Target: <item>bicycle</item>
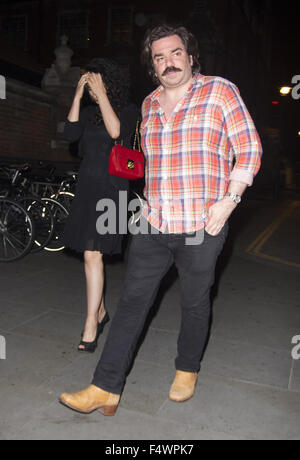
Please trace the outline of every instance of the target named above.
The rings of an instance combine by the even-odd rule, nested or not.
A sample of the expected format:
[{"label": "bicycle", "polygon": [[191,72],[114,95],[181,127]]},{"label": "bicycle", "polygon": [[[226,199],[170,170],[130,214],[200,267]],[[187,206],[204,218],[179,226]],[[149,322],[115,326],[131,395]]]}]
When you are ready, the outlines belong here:
[{"label": "bicycle", "polygon": [[67,171],[64,176],[56,193],[52,194],[51,198],[56,200],[62,204],[70,212],[72,202],[75,196],[75,192],[77,180],[78,173],[73,171]]},{"label": "bicycle", "polygon": [[29,190],[37,196],[50,210],[54,219],[54,228],[52,237],[50,242],[44,246],[44,250],[51,252],[57,252],[64,249],[61,239],[69,212],[70,206],[70,202],[74,197],[75,195],[67,190],[67,183],[69,184],[75,182],[76,177],[76,173],[72,172],[70,177],[66,180],[64,175],[63,177],[56,174],[56,168],[52,167],[44,167],[37,170],[30,170],[28,176],[30,180]]},{"label": "bicycle", "polygon": [[54,218],[51,211],[45,202],[34,196],[28,196],[29,182],[26,176],[29,169],[28,165],[17,166],[2,166],[0,170],[1,174],[2,190],[2,197],[18,202],[27,212],[34,223],[35,229],[35,238],[34,243],[31,249],[31,252],[35,253],[45,248],[50,242],[54,234]]},{"label": "bicycle", "polygon": [[[67,208],[63,204],[53,197],[47,196],[47,193],[56,189],[55,196],[62,191],[63,182],[58,183],[52,182],[55,178],[54,176],[55,168],[48,169],[42,168],[35,170],[28,164],[23,165],[1,166],[0,171],[6,180],[6,185],[5,198],[12,197],[26,208],[32,219],[35,220],[36,236],[32,252],[36,252],[43,249],[47,251],[56,252],[64,249],[61,239],[69,212]],[[38,175],[40,171],[42,178]],[[71,181],[76,181],[73,177]],[[40,195],[36,194],[39,190]],[[73,194],[67,197],[73,197]]]},{"label": "bicycle", "polygon": [[75,196],[75,191],[78,173],[74,171],[69,171],[62,173],[58,173],[54,167],[49,166],[41,168],[33,173],[35,178],[31,182],[30,189],[32,194],[41,198],[48,197],[57,201],[60,203],[69,211],[71,207],[71,203]]},{"label": "bicycle", "polygon": [[61,240],[69,213],[69,212],[62,204],[55,200],[51,198],[45,198],[47,197],[41,199],[44,204],[49,208],[53,216],[54,220],[54,229],[52,237],[49,243],[45,245],[44,250],[50,252],[57,252],[62,251],[65,247]]},{"label": "bicycle", "polygon": [[20,204],[15,201],[4,198],[0,198],[0,262],[11,262],[19,260],[27,255],[30,251],[34,243],[35,236],[34,229],[34,225],[30,215]]},{"label": "bicycle", "polygon": [[64,246],[61,242],[61,239],[71,206],[72,201],[75,196],[75,191],[77,175],[77,172],[73,171],[69,171],[63,174],[57,174],[56,169],[52,167],[44,168],[40,169],[42,177],[39,176],[39,170],[31,173],[34,174],[34,178],[31,182],[30,186],[30,190],[39,196],[42,201],[49,207],[54,217],[54,233],[50,245],[46,245],[44,249],[51,252],[64,250]]}]

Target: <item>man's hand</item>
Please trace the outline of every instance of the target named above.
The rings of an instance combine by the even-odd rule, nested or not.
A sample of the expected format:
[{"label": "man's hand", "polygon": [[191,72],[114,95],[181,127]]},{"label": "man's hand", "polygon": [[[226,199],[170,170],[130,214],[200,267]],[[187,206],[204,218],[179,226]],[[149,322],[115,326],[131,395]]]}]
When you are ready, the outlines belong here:
[{"label": "man's hand", "polygon": [[210,207],[209,211],[209,215],[205,229],[207,233],[213,236],[217,236],[221,231],[224,226],[232,213],[237,206],[237,204],[232,201],[230,197],[225,197]]}]

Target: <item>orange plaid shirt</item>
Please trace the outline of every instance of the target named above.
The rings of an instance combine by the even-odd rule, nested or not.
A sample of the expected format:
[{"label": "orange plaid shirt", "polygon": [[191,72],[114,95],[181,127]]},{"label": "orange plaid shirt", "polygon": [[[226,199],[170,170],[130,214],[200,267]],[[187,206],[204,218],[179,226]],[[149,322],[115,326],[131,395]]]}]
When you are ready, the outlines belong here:
[{"label": "orange plaid shirt", "polygon": [[250,186],[260,167],[262,151],[260,139],[253,122],[236,86],[230,82],[220,77],[212,77],[196,74],[192,84],[185,96],[176,107],[168,121],[159,103],[159,95],[163,89],[162,85],[146,98],[142,106],[141,141],[146,163],[144,195],[146,199],[142,213],[151,225],[162,232],[181,233],[194,232],[204,227],[210,206],[225,196],[230,180],[245,182]]}]

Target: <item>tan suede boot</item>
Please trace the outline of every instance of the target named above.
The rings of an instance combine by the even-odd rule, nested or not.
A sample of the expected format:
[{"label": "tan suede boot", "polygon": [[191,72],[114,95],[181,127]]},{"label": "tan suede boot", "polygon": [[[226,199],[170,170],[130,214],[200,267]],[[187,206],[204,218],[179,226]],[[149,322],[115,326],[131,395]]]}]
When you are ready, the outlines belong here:
[{"label": "tan suede boot", "polygon": [[60,396],[60,402],[70,408],[81,413],[88,414],[96,410],[107,416],[113,416],[117,409],[120,399],[120,395],[113,394],[105,391],[93,385],[84,390],[77,393],[71,394],[65,393]]},{"label": "tan suede boot", "polygon": [[198,374],[196,373],[185,372],[181,371],[177,371],[176,376],[171,388],[169,396],[170,400],[177,402],[183,402],[188,400],[194,395],[195,387],[197,380]]}]

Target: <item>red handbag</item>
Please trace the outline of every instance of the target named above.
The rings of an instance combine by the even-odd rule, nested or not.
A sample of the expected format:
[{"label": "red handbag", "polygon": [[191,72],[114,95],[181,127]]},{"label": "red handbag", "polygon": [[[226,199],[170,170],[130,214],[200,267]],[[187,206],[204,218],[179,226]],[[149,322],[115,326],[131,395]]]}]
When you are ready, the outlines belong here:
[{"label": "red handbag", "polygon": [[139,143],[139,150],[136,150],[135,147],[137,141],[139,137],[138,128],[138,124],[137,122],[134,144],[134,148],[130,149],[123,146],[124,145],[117,144],[113,147],[110,154],[109,163],[109,172],[110,174],[130,180],[136,180],[144,177],[145,161],[144,155],[141,151]]}]

